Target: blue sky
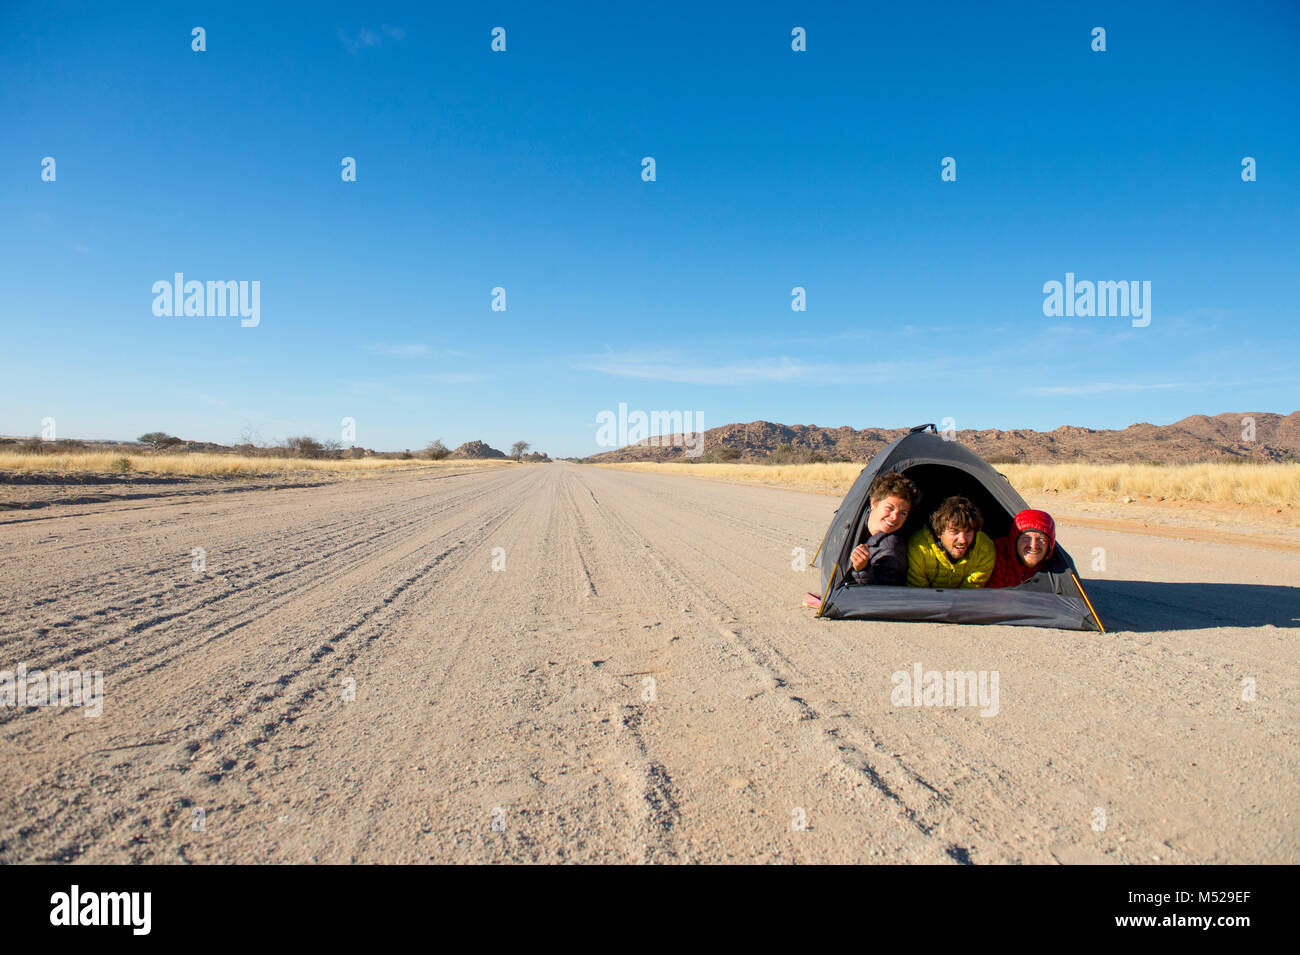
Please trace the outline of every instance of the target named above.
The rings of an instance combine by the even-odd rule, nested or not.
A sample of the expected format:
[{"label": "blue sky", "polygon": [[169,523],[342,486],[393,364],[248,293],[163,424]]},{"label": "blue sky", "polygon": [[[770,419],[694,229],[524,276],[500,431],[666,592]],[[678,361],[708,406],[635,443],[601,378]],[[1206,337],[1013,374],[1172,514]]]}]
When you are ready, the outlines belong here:
[{"label": "blue sky", "polygon": [[[619,407],[698,411],[706,428],[737,421],[895,427],[952,417],[957,428],[1121,427],[1203,413],[1295,410],[1300,317],[1295,285],[1300,269],[1300,8],[1291,3],[1039,4],[897,6],[770,4],[709,5],[423,4],[40,4],[0,3],[0,326],[0,434],[33,434],[52,416],[60,437],[132,438],[149,429],[229,443],[246,430],[269,442],[294,433],[338,438],[342,417],[355,418],[358,444],[388,450],[481,438],[502,449],[519,438],[556,456],[595,453],[598,413]],[[260,325],[226,317],[155,317],[152,286],[179,271],[189,280],[260,281]],[[1127,317],[1045,317],[1043,283],[1076,279],[1151,282],[1151,324],[1136,329]],[[342,157],[357,159],[357,181],[341,181]],[[1241,181],[1244,156],[1256,158],[1257,182]],[[942,157],[956,159],[956,182],[941,181]],[[806,288],[807,311],[791,310],[793,287]],[[490,50],[495,26],[506,28],[506,52]],[[206,29],[206,52],[190,49],[194,26]],[[656,182],[641,180],[644,156],[656,158]],[[807,30],[807,51],[790,49],[795,26]],[[1106,52],[1090,49],[1095,26],[1106,28]],[[506,311],[492,311],[492,288],[506,289]],[[45,156],[55,158],[56,181],[41,181]]]}]

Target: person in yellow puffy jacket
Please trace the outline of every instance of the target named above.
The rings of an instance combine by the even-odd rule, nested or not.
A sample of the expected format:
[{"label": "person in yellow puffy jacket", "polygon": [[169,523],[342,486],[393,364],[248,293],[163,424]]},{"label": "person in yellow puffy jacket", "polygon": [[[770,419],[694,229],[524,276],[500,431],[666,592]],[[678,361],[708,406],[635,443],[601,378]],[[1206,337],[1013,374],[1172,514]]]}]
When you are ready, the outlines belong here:
[{"label": "person in yellow puffy jacket", "polygon": [[996,549],[991,539],[982,532],[983,519],[977,507],[966,497],[954,496],[945,500],[931,516],[929,525],[917,530],[909,539],[907,549],[908,566],[907,581],[908,586],[934,588],[978,588],[986,586],[996,561]]}]

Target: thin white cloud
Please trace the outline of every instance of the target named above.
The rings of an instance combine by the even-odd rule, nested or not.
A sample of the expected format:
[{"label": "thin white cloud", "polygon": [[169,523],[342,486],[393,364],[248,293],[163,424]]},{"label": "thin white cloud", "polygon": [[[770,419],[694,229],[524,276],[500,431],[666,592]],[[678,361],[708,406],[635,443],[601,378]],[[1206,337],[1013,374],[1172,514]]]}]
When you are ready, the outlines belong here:
[{"label": "thin white cloud", "polygon": [[1206,378],[1194,380],[1173,382],[1088,382],[1070,385],[1045,386],[1023,389],[1024,393],[1040,396],[1075,395],[1086,395],[1161,390],[1173,390],[1206,391],[1214,389],[1241,389],[1264,385],[1293,383],[1295,379],[1292,375],[1274,376],[1264,373],[1261,368],[1261,374],[1248,380],[1227,380]]},{"label": "thin white cloud", "polygon": [[420,343],[398,344],[375,343],[364,346],[366,350],[374,354],[395,357],[408,357],[427,356],[433,352],[429,345]]},{"label": "thin white cloud", "polygon": [[406,404],[424,401],[428,398],[428,383],[449,384],[462,384],[485,380],[492,376],[476,372],[456,371],[362,379],[344,379],[341,383],[349,393],[360,396],[377,397],[394,402]]},{"label": "thin white cloud", "polygon": [[342,383],[346,390],[351,394],[363,397],[378,397],[390,402],[401,404],[409,404],[420,400],[420,395],[401,389],[400,386],[405,380],[384,380],[346,379]]},{"label": "thin white cloud", "polygon": [[1039,396],[1078,396],[1110,393],[1176,389],[1191,387],[1193,383],[1181,382],[1150,383],[1106,382],[1089,382],[1080,384],[1035,387],[1024,390],[1029,394]]},{"label": "thin white cloud", "polygon": [[466,372],[447,372],[443,373],[433,373],[420,376],[422,379],[442,383],[465,383],[484,380],[487,376],[478,373]]},{"label": "thin white cloud", "polygon": [[785,356],[705,363],[692,360],[691,356],[660,352],[611,353],[581,356],[573,360],[572,367],[618,377],[669,382],[682,384],[736,386],[770,383],[796,383],[801,382],[840,383],[883,377],[898,378],[901,373],[900,367],[891,363],[866,361],[853,365],[816,364]]},{"label": "thin white cloud", "polygon": [[876,327],[859,327],[825,332],[809,337],[796,337],[781,339],[782,343],[788,345],[806,345],[823,346],[832,341],[896,341],[900,339],[924,339],[935,340],[948,336],[968,333],[968,329],[952,325],[921,325],[906,323],[899,325],[892,325]]},{"label": "thin white cloud", "polygon": [[385,38],[397,41],[403,40],[406,34],[404,29],[385,24],[377,31],[362,27],[356,34],[349,34],[341,28],[337,29],[338,37],[350,54],[354,54],[363,48],[381,47]]}]

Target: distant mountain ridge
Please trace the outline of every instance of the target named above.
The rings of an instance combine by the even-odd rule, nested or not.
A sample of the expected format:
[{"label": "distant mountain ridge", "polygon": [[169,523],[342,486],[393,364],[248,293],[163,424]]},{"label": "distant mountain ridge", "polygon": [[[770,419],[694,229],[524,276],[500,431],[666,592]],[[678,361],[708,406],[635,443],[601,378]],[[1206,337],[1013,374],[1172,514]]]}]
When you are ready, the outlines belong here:
[{"label": "distant mountain ridge", "polygon": [[[44,441],[38,438],[18,436],[0,436],[0,450],[10,450],[11,445],[23,450],[36,450],[49,453],[87,451],[132,454],[147,450],[147,446],[138,441],[124,441],[93,439],[68,439]],[[273,447],[244,444],[230,446],[209,442],[178,439],[176,443],[164,449],[163,453],[172,454],[192,453],[223,454],[236,453],[253,457],[284,457],[287,453],[282,444]],[[320,448],[314,456],[328,458],[360,458],[364,457],[393,458],[422,456],[427,453],[417,450],[379,452],[358,446],[345,448]],[[479,440],[472,440],[461,445],[445,456],[454,459],[506,459],[507,455]],[[525,460],[538,461],[551,459],[543,451],[524,455]]]},{"label": "distant mountain ridge", "polygon": [[[1169,425],[1134,424],[1122,430],[1104,430],[1065,425],[1045,433],[1026,429],[956,430],[955,438],[984,458],[998,462],[1049,463],[1078,462],[1101,463],[1184,463],[1231,460],[1283,461],[1300,459],[1300,411],[1284,415],[1262,412],[1193,415]],[[813,458],[865,461],[909,429],[870,428],[859,430],[845,426],[834,428],[755,421],[747,424],[729,424],[704,431],[704,458],[762,462],[771,458],[801,460]],[[674,446],[662,439],[655,445],[644,442],[587,457],[589,463],[685,460],[680,438]]]}]

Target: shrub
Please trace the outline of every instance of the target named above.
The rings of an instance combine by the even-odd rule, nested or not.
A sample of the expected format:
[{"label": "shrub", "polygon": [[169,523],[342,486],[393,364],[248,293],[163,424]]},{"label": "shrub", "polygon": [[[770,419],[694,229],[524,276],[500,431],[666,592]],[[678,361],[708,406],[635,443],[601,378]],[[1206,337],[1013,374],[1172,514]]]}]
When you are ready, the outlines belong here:
[{"label": "shrub", "polygon": [[284,447],[290,456],[314,459],[323,456],[326,447],[310,436],[288,437],[284,442]]},{"label": "shrub", "polygon": [[451,452],[443,443],[440,439],[436,439],[428,444],[425,450],[426,456],[431,460],[442,460],[448,457]]},{"label": "shrub", "polygon": [[766,463],[774,465],[825,463],[826,459],[824,454],[807,449],[796,449],[788,444],[781,444],[767,456]]},{"label": "shrub", "polygon": [[109,467],[112,472],[120,473],[124,473],[132,471],[132,463],[128,457],[117,457],[110,462]]}]

